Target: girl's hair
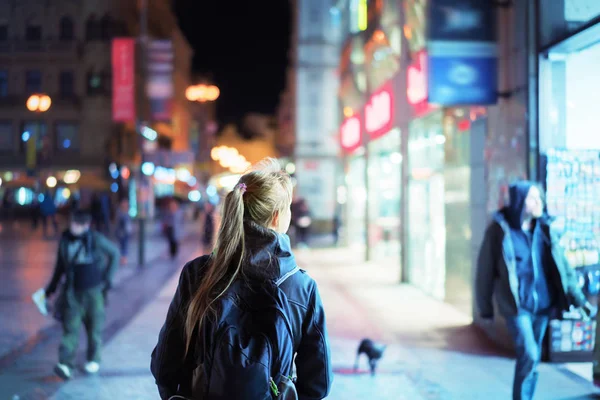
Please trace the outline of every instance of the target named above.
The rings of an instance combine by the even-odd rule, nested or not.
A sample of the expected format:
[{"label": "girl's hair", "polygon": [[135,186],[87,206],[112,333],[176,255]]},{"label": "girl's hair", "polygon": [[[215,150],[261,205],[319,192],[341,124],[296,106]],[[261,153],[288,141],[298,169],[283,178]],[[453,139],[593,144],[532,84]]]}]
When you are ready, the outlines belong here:
[{"label": "girl's hair", "polygon": [[266,158],[241,177],[238,183],[234,188],[225,198],[222,211],[222,218],[214,251],[211,255],[200,285],[194,294],[188,306],[185,323],[186,355],[189,351],[193,334],[196,327],[200,329],[208,314],[214,315],[216,311],[213,305],[229,288],[240,272],[245,253],[244,220],[249,220],[265,228],[270,227],[275,211],[281,217],[283,212],[291,206],[293,187],[290,176],[282,170],[278,161],[271,158]]}]

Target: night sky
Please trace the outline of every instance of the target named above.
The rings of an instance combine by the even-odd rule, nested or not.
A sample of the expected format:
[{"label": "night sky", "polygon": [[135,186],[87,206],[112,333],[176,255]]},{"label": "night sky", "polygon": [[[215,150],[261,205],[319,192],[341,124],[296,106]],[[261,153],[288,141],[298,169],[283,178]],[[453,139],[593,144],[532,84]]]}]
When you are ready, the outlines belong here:
[{"label": "night sky", "polygon": [[221,96],[217,101],[217,114],[221,124],[238,121],[245,113],[254,112],[273,114],[279,101],[279,95],[284,87],[291,28],[289,0],[174,0],[174,8],[179,20],[180,25],[195,52],[193,63],[193,73],[209,74],[221,90]]}]

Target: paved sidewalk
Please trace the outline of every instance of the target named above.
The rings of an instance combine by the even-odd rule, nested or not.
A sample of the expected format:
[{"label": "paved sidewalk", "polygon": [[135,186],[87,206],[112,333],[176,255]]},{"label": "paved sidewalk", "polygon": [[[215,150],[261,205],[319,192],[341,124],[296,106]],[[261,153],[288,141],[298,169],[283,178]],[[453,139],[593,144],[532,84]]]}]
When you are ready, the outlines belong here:
[{"label": "paved sidewalk", "polygon": [[[0,239],[0,264],[4,276],[0,284],[0,346],[0,359],[30,342],[35,340],[38,335],[56,324],[53,318],[41,316],[30,297],[33,292],[47,284],[52,274],[56,255],[56,240],[46,241],[39,237],[28,238],[20,236],[15,240]],[[168,246],[165,239],[160,235],[158,223],[153,225],[149,230],[145,248],[146,265],[151,265],[158,257],[167,252]],[[137,237],[132,237],[129,250],[129,256],[127,265],[119,267],[113,283],[114,287],[136,275],[138,271],[138,248]],[[199,235],[200,229],[199,224],[191,223],[186,226],[186,235]]]},{"label": "paved sidewalk", "polygon": [[[510,357],[498,349],[470,325],[470,319],[447,304],[433,300],[414,288],[396,284],[397,272],[395,267],[363,263],[351,252],[346,249],[328,250],[297,250],[298,265],[307,270],[318,282],[327,315],[335,377],[330,399],[427,400],[505,400],[510,398],[514,363]],[[79,377],[65,384],[52,398],[57,400],[80,399],[154,399],[158,398],[151,374],[148,369],[151,353],[177,281],[174,276],[154,300],[106,346],[102,372],[96,377]],[[590,384],[551,365],[541,365],[537,398],[541,400],[579,400],[595,398]],[[353,370],[356,348],[360,339],[367,336],[389,344],[376,377],[371,377],[367,372],[366,360],[361,360],[361,368],[357,374]]]}]

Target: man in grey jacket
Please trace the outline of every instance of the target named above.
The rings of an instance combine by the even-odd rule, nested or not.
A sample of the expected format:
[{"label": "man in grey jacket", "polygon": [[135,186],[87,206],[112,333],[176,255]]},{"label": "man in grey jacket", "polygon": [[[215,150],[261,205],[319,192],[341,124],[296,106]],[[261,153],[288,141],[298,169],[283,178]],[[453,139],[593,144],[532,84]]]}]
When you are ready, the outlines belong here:
[{"label": "man in grey jacket", "polygon": [[510,205],[497,212],[486,232],[479,254],[476,276],[476,301],[481,319],[491,320],[495,316],[492,298],[494,294],[498,310],[506,320],[507,326],[515,345],[517,359],[514,379],[513,400],[529,400],[533,398],[537,379],[536,369],[541,357],[541,347],[552,309],[567,310],[572,306],[579,308],[585,319],[595,314],[595,310],[580,289],[574,272],[564,257],[564,251],[550,231],[550,218],[545,214],[541,189],[529,181],[519,181],[509,187]]}]

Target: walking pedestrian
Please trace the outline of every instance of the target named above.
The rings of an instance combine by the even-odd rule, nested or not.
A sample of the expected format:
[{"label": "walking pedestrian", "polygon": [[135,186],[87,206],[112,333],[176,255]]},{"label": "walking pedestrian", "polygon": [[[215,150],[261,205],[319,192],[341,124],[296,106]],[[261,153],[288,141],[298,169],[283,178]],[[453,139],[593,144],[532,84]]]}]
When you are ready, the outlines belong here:
[{"label": "walking pedestrian", "polygon": [[312,226],[312,220],[308,206],[308,205],[305,199],[301,199],[298,204],[297,210],[297,214],[295,218],[296,224],[296,229],[298,245],[299,248],[307,248],[309,239],[311,224]]},{"label": "walking pedestrian", "polygon": [[[297,267],[286,232],[290,223],[292,188],[290,176],[282,170],[276,160],[267,159],[241,177],[237,185],[225,198],[222,211],[222,219],[214,252],[189,262],[183,269],[178,286],[152,356],[151,368],[162,400],[177,394],[193,398],[252,399],[290,398],[324,399],[330,391],[332,374],[324,311],[315,281]],[[297,377],[291,380],[294,354]],[[285,397],[292,392],[299,397]]]},{"label": "walking pedestrian", "polygon": [[551,220],[544,212],[543,191],[530,181],[519,181],[509,187],[510,205],[497,212],[486,232],[479,254],[476,277],[476,299],[481,319],[490,320],[495,316],[492,298],[494,294],[499,312],[504,316],[516,350],[516,363],[513,390],[513,400],[529,400],[533,398],[538,375],[537,366],[541,358],[542,343],[552,309],[568,310],[572,305],[579,308],[585,319],[593,316],[596,311],[579,288],[574,271],[567,263],[562,249],[550,229]]},{"label": "walking pedestrian", "polygon": [[129,201],[125,198],[120,201],[116,221],[116,230],[115,235],[119,243],[121,256],[121,265],[126,265],[127,263],[129,240],[133,231],[133,225],[132,220],[129,214]]},{"label": "walking pedestrian", "polygon": [[173,260],[177,257],[179,250],[179,243],[182,232],[183,214],[179,207],[178,202],[174,199],[169,199],[165,208],[163,219],[163,231],[169,243],[169,254]]},{"label": "walking pedestrian", "polygon": [[52,224],[54,236],[58,233],[58,224],[56,216],[57,212],[57,208],[55,203],[54,198],[50,191],[46,191],[44,194],[44,197],[40,205],[41,220],[42,222],[43,235],[46,237],[48,236],[48,223]]},{"label": "walking pedestrian", "polygon": [[[100,233],[90,230],[91,215],[84,211],[75,211],[71,216],[70,227],[63,234],[59,243],[56,266],[51,281],[44,290],[44,298],[49,298],[56,292],[59,282],[65,277],[60,293],[55,303],[55,316],[62,324],[63,332],[59,350],[59,360],[55,367],[55,373],[65,380],[71,378],[78,344],[80,326],[84,324],[87,336],[87,361],[83,369],[90,374],[96,374],[100,368],[102,333],[105,316],[106,296],[111,287],[114,275],[118,267],[119,255],[118,249],[110,240]],[[102,263],[107,258],[108,264]]]}]

